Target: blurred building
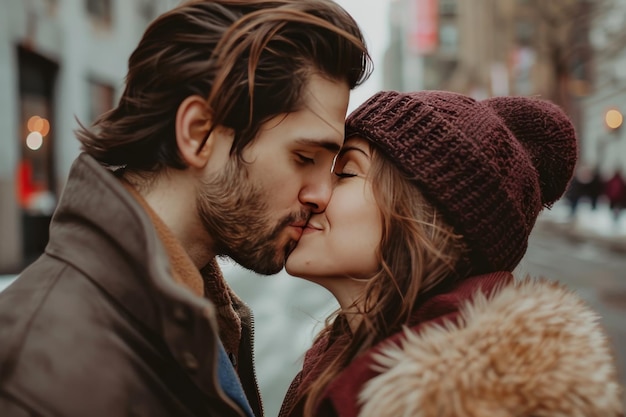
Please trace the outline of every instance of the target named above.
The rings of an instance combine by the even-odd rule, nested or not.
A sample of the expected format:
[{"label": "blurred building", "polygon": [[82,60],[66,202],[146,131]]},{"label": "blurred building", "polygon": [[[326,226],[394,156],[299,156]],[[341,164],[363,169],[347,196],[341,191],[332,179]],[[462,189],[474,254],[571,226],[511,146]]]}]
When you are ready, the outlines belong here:
[{"label": "blurred building", "polygon": [[473,0],[459,2],[459,65],[451,79],[447,80],[447,88],[482,97],[514,94],[540,96],[558,103],[575,119],[579,119],[577,104],[578,98],[585,95],[589,89],[591,57],[588,37],[591,2],[578,0],[555,0],[547,2],[540,0]]},{"label": "blurred building", "polygon": [[393,0],[390,9],[391,40],[384,66],[384,88],[400,90],[441,89],[461,92],[479,99],[501,95],[526,95],[546,98],[560,105],[574,121],[580,141],[580,164],[586,168],[597,169],[605,180],[618,171],[626,175],[626,130],[623,126],[626,102],[626,0],[459,0]]},{"label": "blurred building", "polygon": [[595,9],[591,19],[590,38],[593,49],[594,80],[589,93],[582,101],[584,119],[582,135],[585,139],[581,152],[581,161],[587,166],[597,168],[605,180],[619,170],[626,175],[626,132],[622,126],[626,112],[626,32],[624,28],[626,24],[626,0],[613,0],[603,2]]},{"label": "blurred building", "polygon": [[18,271],[40,254],[47,241],[48,224],[73,160],[79,152],[79,145],[73,134],[78,120],[88,125],[101,113],[111,108],[122,86],[128,58],[148,23],[158,14],[175,4],[170,0],[3,0],[0,21],[0,99],[0,171],[0,273]]},{"label": "blurred building", "polygon": [[546,98],[560,105],[574,121],[580,140],[580,162],[587,167],[597,168],[605,179],[619,170],[626,174],[626,130],[623,126],[626,107],[626,0],[459,0],[394,0],[391,4],[390,18],[391,40],[385,63],[385,88],[398,90],[441,89],[457,91],[479,99],[499,95],[526,95]]},{"label": "blurred building", "polygon": [[523,95],[537,95],[555,101],[569,113],[579,126],[580,121],[580,98],[589,92],[591,53],[588,39],[590,11],[594,2],[579,0],[393,0],[390,13],[391,43],[387,54],[385,88],[403,90],[428,89],[442,89],[456,91],[481,99],[492,96],[516,94]]}]

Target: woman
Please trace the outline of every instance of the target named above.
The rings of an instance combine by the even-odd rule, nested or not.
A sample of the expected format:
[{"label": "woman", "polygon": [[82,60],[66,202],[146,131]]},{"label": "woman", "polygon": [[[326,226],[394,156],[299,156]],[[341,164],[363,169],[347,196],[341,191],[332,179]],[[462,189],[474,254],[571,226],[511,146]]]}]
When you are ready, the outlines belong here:
[{"label": "woman", "polygon": [[335,164],[336,184],[326,212],[313,216],[298,245],[287,260],[286,271],[324,286],[337,298],[341,309],[322,331],[306,355],[303,369],[292,383],[281,411],[281,416],[439,416],[623,416],[623,412],[613,359],[597,317],[577,296],[559,284],[527,278],[516,281],[511,273],[526,252],[529,234],[541,209],[554,203],[565,191],[577,159],[576,138],[571,122],[557,106],[537,99],[514,97],[494,98],[479,102],[459,94],[433,91],[416,93],[378,92],[347,118],[345,144]]}]

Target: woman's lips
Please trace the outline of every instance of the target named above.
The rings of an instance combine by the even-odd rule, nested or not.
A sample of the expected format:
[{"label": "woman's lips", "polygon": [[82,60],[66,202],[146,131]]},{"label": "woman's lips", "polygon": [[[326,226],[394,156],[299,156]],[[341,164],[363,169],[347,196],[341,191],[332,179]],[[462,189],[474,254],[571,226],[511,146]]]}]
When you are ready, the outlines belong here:
[{"label": "woman's lips", "polygon": [[295,240],[299,240],[305,230],[305,226],[291,225],[290,224],[290,229],[294,232],[294,236]]}]

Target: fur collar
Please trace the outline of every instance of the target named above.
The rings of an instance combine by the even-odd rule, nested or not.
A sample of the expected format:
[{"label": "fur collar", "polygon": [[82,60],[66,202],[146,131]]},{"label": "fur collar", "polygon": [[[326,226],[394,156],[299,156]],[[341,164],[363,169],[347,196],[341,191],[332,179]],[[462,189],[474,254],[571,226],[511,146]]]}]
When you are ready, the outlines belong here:
[{"label": "fur collar", "polygon": [[596,417],[623,416],[621,392],[607,338],[599,323],[599,317],[575,294],[561,285],[543,280],[526,279],[508,285],[488,296],[478,294],[463,307],[457,320],[440,325],[425,326],[418,332],[407,330],[401,345],[389,344],[374,355],[375,370],[381,373],[366,384],[360,395],[361,408],[360,417],[410,416],[414,417],[543,416],[549,417],[574,416]]}]

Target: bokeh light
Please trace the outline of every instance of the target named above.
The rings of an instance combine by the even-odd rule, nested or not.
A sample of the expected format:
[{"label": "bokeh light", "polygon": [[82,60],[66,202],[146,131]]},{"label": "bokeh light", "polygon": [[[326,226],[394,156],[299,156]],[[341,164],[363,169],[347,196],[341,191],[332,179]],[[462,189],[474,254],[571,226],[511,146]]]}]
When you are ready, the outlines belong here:
[{"label": "bokeh light", "polygon": [[617,129],[622,125],[623,121],[623,116],[621,112],[615,109],[611,109],[606,112],[605,117],[605,121],[607,126],[611,129]]},{"label": "bokeh light", "polygon": [[32,150],[36,150],[40,149],[43,144],[43,137],[41,133],[37,131],[32,131],[34,132],[29,133],[26,139],[26,144],[28,148]]},{"label": "bokeh light", "polygon": [[29,118],[27,122],[27,127],[30,132],[39,132],[42,136],[46,136],[50,130],[50,124],[48,120],[37,115],[36,115]]}]

